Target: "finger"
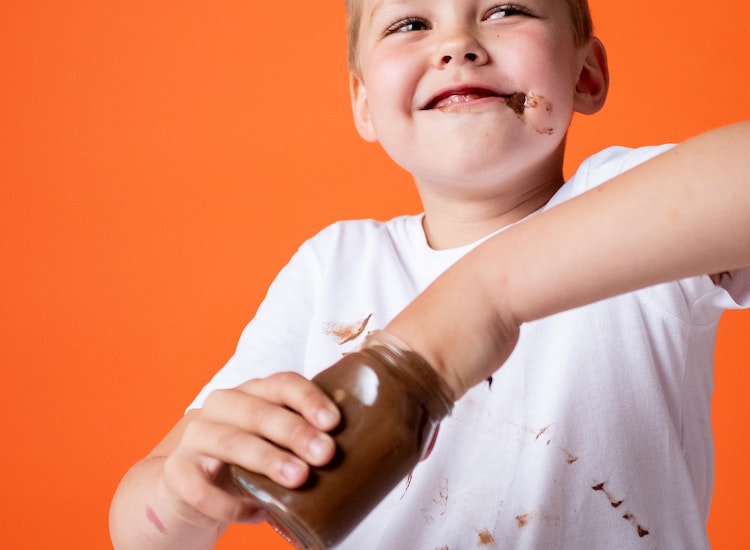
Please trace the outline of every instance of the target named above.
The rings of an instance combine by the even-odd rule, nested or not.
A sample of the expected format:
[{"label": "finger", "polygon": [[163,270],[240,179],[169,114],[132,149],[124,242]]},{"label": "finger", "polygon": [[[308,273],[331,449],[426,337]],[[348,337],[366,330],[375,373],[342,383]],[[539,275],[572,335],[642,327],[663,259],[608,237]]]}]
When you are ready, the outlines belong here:
[{"label": "finger", "polygon": [[[235,464],[251,471],[260,473],[287,487],[297,487],[307,479],[309,468],[306,462],[288,451],[271,442],[261,435],[237,426],[200,419],[186,428],[183,440],[183,449],[191,457],[209,457],[216,461],[213,465],[217,470],[220,463]],[[303,419],[291,412],[275,407],[279,411],[285,415],[297,416],[300,422],[307,424]],[[205,477],[212,478],[216,473],[207,469],[204,473]],[[308,425],[308,429],[317,433],[314,429]],[[324,437],[330,437],[324,434],[319,434]]]},{"label": "finger", "polygon": [[232,472],[228,466],[224,464],[214,481],[214,485],[221,488],[229,494],[241,500],[242,504],[242,515],[234,520],[238,523],[245,523],[249,524],[262,523],[268,520],[266,509],[259,506],[259,502],[234,480]]},{"label": "finger", "polygon": [[337,407],[329,397],[317,386],[311,381],[296,373],[290,372],[275,373],[267,378],[251,380],[238,387],[241,391],[261,396],[270,401],[286,406],[302,415],[310,424],[323,431],[329,431],[335,428],[340,421],[340,413]]},{"label": "finger", "polygon": [[[290,451],[310,464],[318,466],[325,464],[331,460],[335,452],[335,444],[331,436],[313,426],[303,417],[286,407],[248,393],[234,389],[214,392],[207,401],[204,410],[204,418],[217,424],[232,425],[246,433],[231,432],[224,430],[205,435],[212,438],[223,438],[216,443],[226,450],[230,447],[248,446],[248,452],[264,452],[266,457],[277,459],[278,453],[274,454],[266,445],[260,445],[260,441],[247,437],[252,434]],[[295,466],[290,463],[288,467]]]},{"label": "finger", "polygon": [[174,502],[178,513],[196,525],[211,527],[217,522],[224,524],[253,521],[258,523],[265,518],[261,509],[252,499],[238,496],[234,491],[228,492],[225,485],[217,486],[211,476],[207,476],[206,472],[214,469],[207,464],[212,460],[203,461],[187,460],[178,451],[165,460],[163,481]]}]

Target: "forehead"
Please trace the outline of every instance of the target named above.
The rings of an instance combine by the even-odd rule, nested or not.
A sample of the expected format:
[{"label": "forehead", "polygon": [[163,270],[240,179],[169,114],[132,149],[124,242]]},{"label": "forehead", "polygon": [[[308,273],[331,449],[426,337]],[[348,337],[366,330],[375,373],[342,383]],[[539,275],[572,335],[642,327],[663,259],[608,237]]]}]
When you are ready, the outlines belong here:
[{"label": "forehead", "polygon": [[[348,0],[348,4],[352,6],[358,13],[359,18],[363,20],[371,19],[381,11],[389,11],[401,8],[413,8],[437,6],[449,4],[467,7],[488,8],[502,2],[490,0]],[[572,0],[524,0],[521,6],[534,9],[534,7],[550,9],[561,7],[572,9]],[[508,2],[508,6],[514,3]]]},{"label": "forehead", "polygon": [[395,7],[412,5],[420,0],[358,0],[358,3],[363,7],[361,8],[370,11],[365,15],[371,15],[386,7]]}]

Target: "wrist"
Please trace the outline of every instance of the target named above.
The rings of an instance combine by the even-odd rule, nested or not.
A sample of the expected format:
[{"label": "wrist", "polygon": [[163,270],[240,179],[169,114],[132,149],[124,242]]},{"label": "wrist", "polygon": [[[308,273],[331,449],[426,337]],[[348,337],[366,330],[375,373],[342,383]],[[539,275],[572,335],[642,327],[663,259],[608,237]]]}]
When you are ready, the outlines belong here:
[{"label": "wrist", "polygon": [[444,397],[445,401],[451,404],[456,400],[457,393],[456,389],[457,384],[451,384],[449,380],[424,357],[416,352],[399,338],[393,334],[384,330],[379,330],[371,333],[364,342],[363,349],[382,347],[388,349],[394,360],[412,370],[425,372],[434,376],[436,386],[435,390]]},{"label": "wrist", "polygon": [[364,342],[362,349],[383,347],[389,350],[397,360],[405,364],[410,368],[423,371],[427,370],[435,375],[437,386],[436,390],[440,393],[451,403],[455,402],[466,390],[459,380],[451,376],[452,372],[444,368],[436,360],[431,361],[408,345],[399,337],[389,331],[379,330],[371,333]]},{"label": "wrist", "polygon": [[511,296],[510,275],[484,254],[477,255],[475,250],[439,277],[385,328],[389,333],[404,341],[411,350],[418,352],[449,386],[456,400],[472,387],[484,381],[501,367],[514,348],[519,335],[519,323],[514,308],[518,297]]}]

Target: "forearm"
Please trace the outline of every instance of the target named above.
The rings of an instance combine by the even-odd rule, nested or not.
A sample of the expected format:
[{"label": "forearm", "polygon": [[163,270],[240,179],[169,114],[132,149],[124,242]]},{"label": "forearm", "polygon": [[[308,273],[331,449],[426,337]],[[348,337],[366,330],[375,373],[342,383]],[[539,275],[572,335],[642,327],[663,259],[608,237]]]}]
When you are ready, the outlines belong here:
[{"label": "forearm", "polygon": [[[487,369],[508,357],[502,340],[512,338],[512,329],[522,323],[649,285],[689,276],[715,273],[750,265],[750,166],[746,157],[750,142],[750,123],[742,123],[699,136],[605,184],[489,239],[446,272],[387,328],[418,351],[446,377],[459,395],[480,380],[477,368],[466,363],[484,361]],[[472,377],[464,375],[474,368]]]},{"label": "forearm", "polygon": [[[501,276],[509,285],[496,297],[495,306],[507,307],[520,323],[650,285],[695,275],[707,275],[750,265],[750,165],[747,154],[750,143],[750,123],[743,123],[702,135],[679,146],[601,186],[570,201],[521,226],[503,242],[499,239],[477,253],[470,270],[487,265],[485,285]],[[509,258],[509,262],[492,261],[498,258]]]},{"label": "forearm", "polygon": [[208,550],[214,547],[222,531],[219,527],[208,524],[203,528],[187,523],[171,508],[162,479],[163,458],[154,457],[145,459],[134,466],[123,479],[114,497],[110,511],[110,530],[115,550]]}]

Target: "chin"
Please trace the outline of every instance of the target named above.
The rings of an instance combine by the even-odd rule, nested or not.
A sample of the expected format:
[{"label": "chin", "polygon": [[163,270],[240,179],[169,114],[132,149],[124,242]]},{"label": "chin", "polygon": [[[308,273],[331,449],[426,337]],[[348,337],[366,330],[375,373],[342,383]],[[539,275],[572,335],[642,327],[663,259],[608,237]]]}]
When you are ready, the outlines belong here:
[{"label": "chin", "polygon": [[414,157],[401,166],[411,173],[419,186],[428,187],[456,198],[476,199],[494,196],[509,186],[519,185],[519,182],[533,182],[536,178],[527,178],[530,173],[548,173],[556,167],[561,170],[554,146],[550,150],[521,148],[500,149],[496,148],[454,148],[450,151],[440,150],[438,154],[427,156],[417,164]]},{"label": "chin", "polygon": [[447,147],[437,147],[420,163],[425,169],[433,173],[451,175],[455,179],[472,179],[484,174],[504,174],[516,167],[526,164],[533,159],[538,158],[539,154],[534,154],[527,148],[519,147],[520,143],[495,143],[484,140],[480,142],[458,141]]}]

